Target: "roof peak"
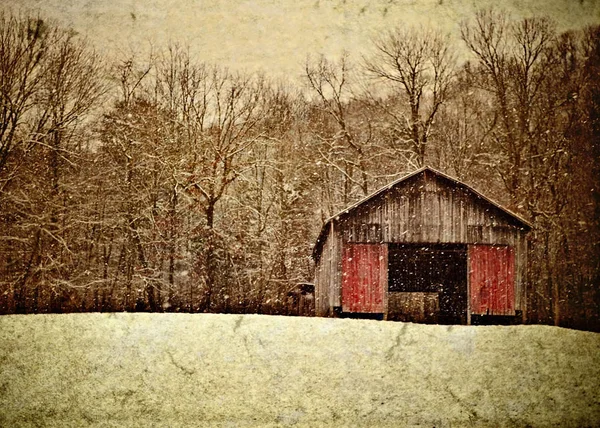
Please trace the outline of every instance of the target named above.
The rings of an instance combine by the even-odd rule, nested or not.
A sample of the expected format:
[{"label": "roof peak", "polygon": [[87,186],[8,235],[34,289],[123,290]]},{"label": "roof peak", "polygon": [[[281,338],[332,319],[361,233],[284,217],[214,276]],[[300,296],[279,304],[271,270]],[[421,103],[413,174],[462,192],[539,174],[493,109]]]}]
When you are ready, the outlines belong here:
[{"label": "roof peak", "polygon": [[409,179],[425,172],[431,172],[436,176],[449,181],[463,188],[477,197],[488,203],[515,220],[523,227],[530,230],[533,226],[525,219],[487,197],[469,185],[428,165],[425,165],[391,182],[334,215],[326,220],[317,239],[317,243],[313,249],[313,257],[316,257],[318,249],[325,239],[330,224],[339,219],[339,217],[346,215],[361,205],[383,193],[390,190],[401,183]]},{"label": "roof peak", "polygon": [[426,171],[430,171],[436,175],[452,182],[466,189],[512,217],[530,229],[533,226],[529,222],[519,215],[504,207],[483,194],[464,182],[428,165],[425,165],[385,185],[329,218],[325,223],[326,226],[330,221],[334,220],[340,216],[348,213],[369,200],[386,191],[409,179]]}]

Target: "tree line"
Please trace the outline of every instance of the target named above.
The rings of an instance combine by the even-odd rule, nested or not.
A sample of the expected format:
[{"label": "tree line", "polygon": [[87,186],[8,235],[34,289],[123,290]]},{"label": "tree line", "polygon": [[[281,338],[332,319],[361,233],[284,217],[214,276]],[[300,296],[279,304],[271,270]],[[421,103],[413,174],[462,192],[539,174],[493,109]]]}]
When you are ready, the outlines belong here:
[{"label": "tree line", "polygon": [[428,28],[400,25],[374,38],[371,50],[355,57],[346,52],[337,58],[307,57],[302,84],[274,81],[263,75],[238,72],[197,59],[187,47],[172,43],[148,54],[128,54],[109,66],[86,40],[38,16],[2,14],[0,27],[0,313],[30,313],[90,311],[152,311],[289,313],[288,293],[295,284],[313,278],[311,250],[321,225],[328,217],[394,179],[427,164],[471,184],[530,220],[534,227],[529,236],[527,321],[599,330],[600,214],[600,26],[559,33],[549,19],[538,17],[516,20],[496,10],[483,10],[461,24],[460,41]]}]

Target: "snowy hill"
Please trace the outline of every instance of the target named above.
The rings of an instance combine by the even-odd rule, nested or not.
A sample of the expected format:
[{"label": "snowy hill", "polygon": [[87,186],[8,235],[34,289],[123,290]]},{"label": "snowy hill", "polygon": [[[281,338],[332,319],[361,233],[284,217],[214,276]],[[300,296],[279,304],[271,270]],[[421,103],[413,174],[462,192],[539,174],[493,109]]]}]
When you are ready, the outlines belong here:
[{"label": "snowy hill", "polygon": [[0,426],[435,426],[600,426],[600,334],[542,326],[482,327],[434,326],[372,321],[256,316],[167,314],[78,314],[66,315],[0,316]]}]

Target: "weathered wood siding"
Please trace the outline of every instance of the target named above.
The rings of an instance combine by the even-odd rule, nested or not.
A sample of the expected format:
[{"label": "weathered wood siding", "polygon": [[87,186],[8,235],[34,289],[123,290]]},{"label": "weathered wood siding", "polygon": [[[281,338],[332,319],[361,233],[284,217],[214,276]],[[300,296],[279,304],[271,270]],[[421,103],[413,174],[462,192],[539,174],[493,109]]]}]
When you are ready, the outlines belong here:
[{"label": "weathered wood siding", "polygon": [[514,276],[514,248],[509,246],[485,245],[469,245],[469,258],[470,310],[472,314],[485,315],[515,315]]},{"label": "weathered wood siding", "polygon": [[332,223],[326,240],[323,245],[321,253],[316,265],[315,292],[315,311],[317,316],[330,316],[334,307],[341,307],[341,249],[342,245],[341,240],[341,235],[337,233],[334,223]]},{"label": "weathered wood siding", "polygon": [[332,221],[333,225],[322,248],[321,257],[317,264],[317,304],[320,309],[317,314],[327,313],[332,306],[340,306],[341,260],[343,243],[444,243],[508,245],[515,250],[515,310],[525,310],[526,232],[513,217],[474,193],[429,171],[424,171],[377,195]]},{"label": "weathered wood siding", "polygon": [[499,209],[478,198],[466,190],[444,183],[434,175],[429,177],[425,174],[413,178],[406,183],[378,196],[358,207],[348,216],[340,219],[338,233],[342,233],[344,242],[444,243],[494,243],[514,246],[520,230],[509,217]]},{"label": "weathered wood siding", "polygon": [[366,313],[378,313],[382,314],[386,312],[386,300],[388,281],[387,272],[388,268],[387,245],[383,244],[347,244],[342,247],[342,308],[343,312]]}]

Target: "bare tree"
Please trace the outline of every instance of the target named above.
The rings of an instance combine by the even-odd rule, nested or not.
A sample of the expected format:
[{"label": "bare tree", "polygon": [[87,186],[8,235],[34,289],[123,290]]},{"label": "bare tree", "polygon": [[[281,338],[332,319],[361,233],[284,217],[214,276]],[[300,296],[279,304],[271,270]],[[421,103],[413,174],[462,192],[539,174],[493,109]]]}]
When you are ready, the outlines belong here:
[{"label": "bare tree", "polygon": [[210,309],[212,296],[217,280],[219,244],[218,219],[216,214],[217,206],[232,185],[249,166],[245,163],[243,154],[251,149],[261,135],[259,125],[265,116],[267,107],[262,96],[265,85],[264,78],[233,73],[221,68],[192,62],[189,52],[177,46],[171,46],[159,61],[156,73],[156,85],[154,91],[158,105],[167,112],[171,121],[179,127],[184,152],[185,165],[177,177],[182,187],[197,203],[197,207],[204,213],[204,221],[198,235],[199,249],[203,260],[199,265],[199,270],[204,283],[204,308]]},{"label": "bare tree", "polygon": [[[364,196],[368,194],[369,186],[367,159],[372,136],[369,127],[369,120],[364,121],[361,126],[357,127],[353,120],[350,103],[354,96],[352,86],[352,79],[348,54],[344,53],[338,62],[332,62],[322,56],[316,61],[307,60],[305,66],[305,75],[308,81],[309,87],[318,100],[317,106],[335,122],[335,130],[333,135],[321,135],[324,129],[316,129],[317,134],[322,141],[328,143],[329,147],[326,152],[321,151],[322,160],[342,174],[344,184],[343,203],[346,204],[350,201],[351,187],[357,185]],[[354,172],[357,168],[359,177],[355,179]],[[367,133],[362,132],[366,127]]]},{"label": "bare tree", "polygon": [[81,128],[105,90],[99,58],[87,44],[69,31],[65,31],[35,16],[11,16],[1,15],[0,20],[0,78],[2,127],[0,133],[0,211],[5,220],[3,234],[11,245],[5,262],[8,270],[17,275],[8,284],[13,290],[13,299],[18,311],[37,310],[48,304],[47,299],[42,302],[42,291],[50,297],[50,305],[60,311],[69,283],[65,278],[71,275],[75,263],[69,231],[74,227],[70,209],[71,197],[77,191],[67,177],[69,172],[78,168],[78,156],[82,148]]},{"label": "bare tree", "polygon": [[582,259],[567,261],[571,256],[568,250],[577,240],[579,223],[588,224],[583,215],[587,198],[573,190],[578,186],[588,186],[590,182],[583,166],[587,164],[585,143],[580,138],[582,117],[580,94],[588,84],[583,72],[581,43],[574,34],[557,35],[551,22],[544,18],[528,18],[513,22],[504,14],[491,10],[479,11],[472,22],[462,24],[462,37],[477,59],[477,71],[481,73],[480,88],[493,97],[492,111],[495,117],[487,143],[496,156],[493,162],[511,198],[512,207],[527,213],[535,226],[530,236],[531,248],[529,272],[533,285],[529,291],[532,307],[529,315],[536,321],[562,323],[563,313],[568,317],[575,308],[566,308],[571,287],[581,287],[588,279],[579,279],[580,285],[569,285],[567,272],[576,264],[580,272],[588,269]]},{"label": "bare tree", "polygon": [[2,176],[2,189],[11,176],[6,169],[6,165],[12,152],[19,143],[27,141],[24,137],[25,131],[20,131],[24,126],[25,119],[35,107],[34,99],[42,85],[41,81],[43,77],[44,57],[48,49],[49,28],[39,17],[17,17],[1,13],[0,18],[0,85],[1,97],[0,112],[2,123],[0,130],[0,172]]},{"label": "bare tree", "polygon": [[496,118],[489,108],[489,95],[479,90],[479,77],[471,68],[471,64],[467,63],[456,73],[451,89],[451,100],[443,105],[437,115],[435,136],[437,140],[430,150],[429,161],[433,165],[469,183],[480,183],[482,188],[487,188],[489,194],[496,196],[498,200],[502,200],[501,193],[495,190],[502,188],[502,184],[496,185],[487,171],[495,171],[495,160],[497,156],[489,146],[488,142],[491,132],[496,128]]},{"label": "bare tree", "polygon": [[426,161],[428,142],[436,116],[441,106],[447,99],[449,86],[452,80],[455,62],[453,53],[450,48],[448,36],[432,30],[410,27],[396,27],[373,41],[375,51],[373,55],[365,59],[365,69],[374,77],[390,84],[393,90],[404,95],[408,106],[409,114],[405,115],[400,111],[389,108],[383,109],[392,120],[399,133],[399,138],[406,142],[415,155],[417,166],[423,166]]},{"label": "bare tree", "polygon": [[[505,164],[499,170],[513,199],[512,204],[515,208],[523,204],[527,185],[524,181],[524,174],[531,168],[530,162],[535,150],[534,137],[536,133],[536,123],[533,111],[536,102],[542,95],[540,91],[541,86],[551,69],[547,53],[554,40],[554,31],[549,21],[543,18],[533,18],[511,23],[506,15],[492,10],[483,10],[478,12],[472,24],[463,23],[461,30],[463,39],[469,48],[476,56],[487,80],[483,82],[484,87],[493,93],[497,104],[498,130],[494,135],[505,156]],[[529,175],[529,181],[534,179]]]}]

